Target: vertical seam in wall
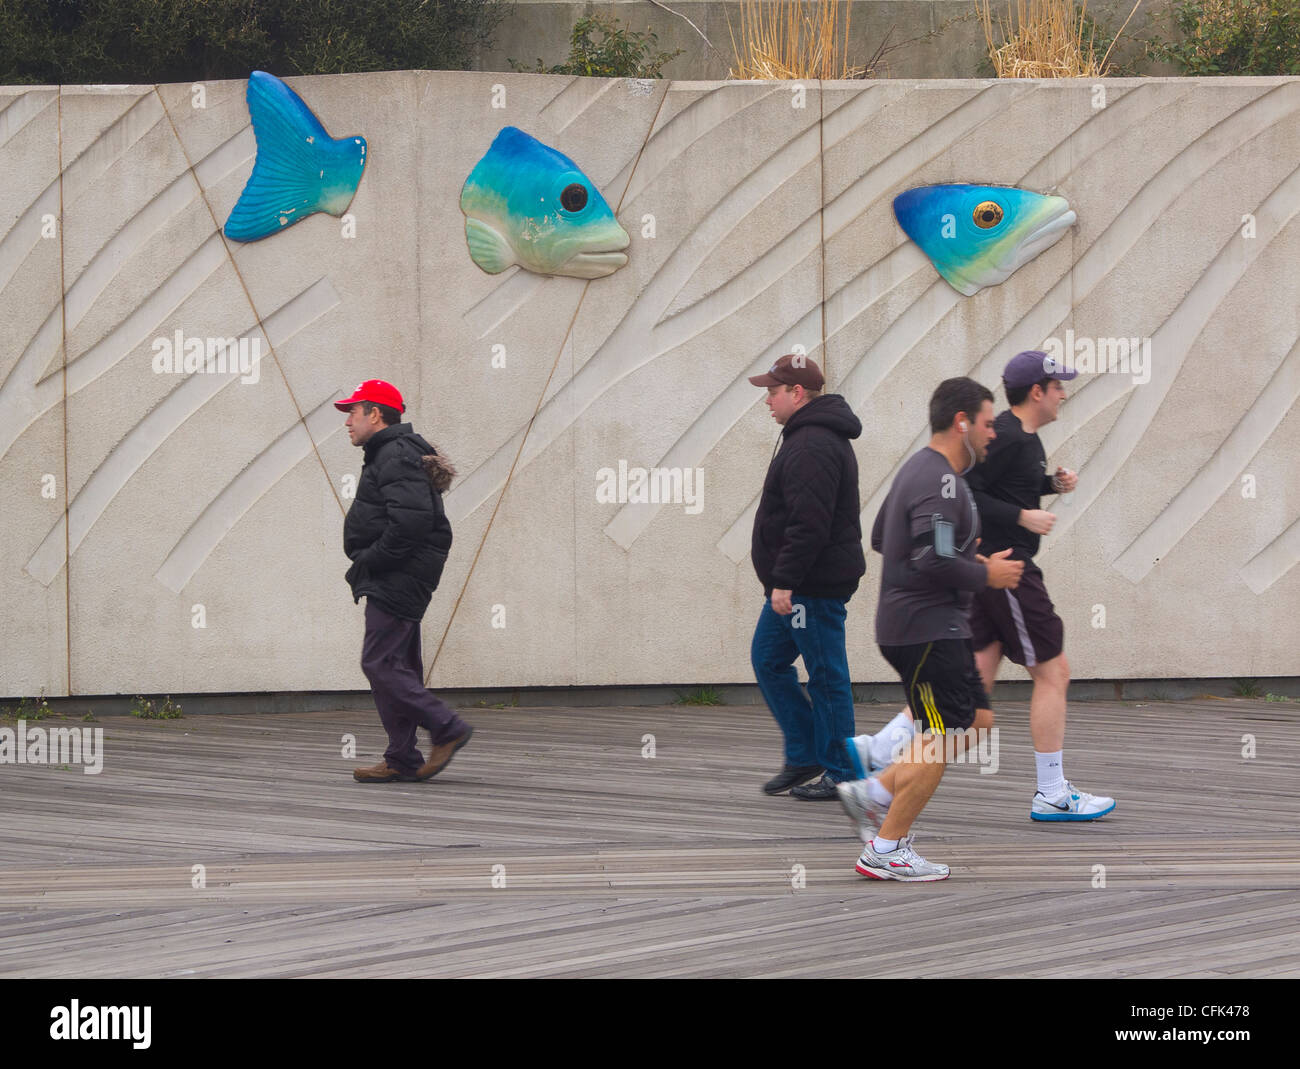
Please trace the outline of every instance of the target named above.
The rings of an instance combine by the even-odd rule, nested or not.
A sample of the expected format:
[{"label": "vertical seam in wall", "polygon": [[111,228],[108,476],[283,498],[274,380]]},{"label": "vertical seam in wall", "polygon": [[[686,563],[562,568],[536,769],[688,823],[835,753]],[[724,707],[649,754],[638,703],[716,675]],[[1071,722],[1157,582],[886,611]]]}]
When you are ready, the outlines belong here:
[{"label": "vertical seam in wall", "polygon": [[[414,237],[416,333],[416,352],[422,355],[425,351],[422,253],[422,225],[412,227]],[[411,95],[413,106],[406,110],[407,127],[412,145],[419,145],[421,128],[419,120],[425,97],[425,89],[419,72],[411,72]],[[420,360],[418,382],[422,402],[432,391],[427,391],[425,382],[426,372],[436,384],[440,382],[439,368],[427,369],[427,362]],[[414,184],[416,203],[415,219],[424,220],[423,182],[417,180]],[[422,651],[423,645],[424,622],[423,617],[417,626]],[[445,452],[436,440],[432,444],[436,451]],[[429,428],[435,438],[442,437]]]},{"label": "vertical seam in wall", "polygon": [[555,360],[540,393],[533,413],[525,427],[521,441],[476,550],[438,646],[425,674],[424,682],[427,686],[469,584],[485,543],[510,485],[533,424],[541,407],[551,380],[558,365],[589,287],[592,280],[587,279],[560,344]]},{"label": "vertical seam in wall", "polygon": [[820,315],[821,349],[823,361],[824,379],[829,381],[830,375],[829,354],[827,348],[826,319],[826,269],[825,224],[824,216],[826,204],[826,193],[824,143],[824,84],[822,79],[818,79],[819,119],[818,127],[819,141],[818,159],[820,192],[819,217],[820,291]]},{"label": "vertical seam in wall", "polygon": [[211,217],[216,233],[220,236],[229,261],[256,321],[256,325],[266,339],[269,354],[279,374],[295,410],[298,423],[302,425],[307,434],[308,440],[342,514],[346,516],[346,511],[317,447],[285,371],[279,360],[275,347],[266,329],[265,324],[235,259],[229,242],[201,183],[198,178],[188,152],[178,132],[157,84],[153,90],[169,123],[176,142],[185,160],[186,166]]},{"label": "vertical seam in wall", "polygon": [[[1077,249],[1077,219],[1076,225],[1071,227],[1069,236],[1071,258],[1069,276],[1069,325],[1073,327],[1076,304],[1076,285],[1077,267],[1079,255]],[[1073,132],[1077,132],[1087,121],[1086,119],[1074,127],[1071,137],[1066,139],[1069,146],[1069,165],[1070,169],[1066,176],[1073,174],[1076,165],[1075,148],[1073,141]],[[1061,195],[1060,182],[1054,184],[1054,191],[1057,195]]]},{"label": "vertical seam in wall", "polygon": [[59,85],[57,91],[56,121],[57,161],[59,180],[59,209],[57,223],[59,244],[60,308],[61,335],[60,340],[62,400],[63,476],[65,563],[64,573],[65,591],[65,673],[66,681],[65,692],[71,697],[71,638],[70,575],[71,570],[70,545],[70,495],[68,481],[68,448],[67,333],[66,310],[65,252],[64,235],[65,222],[64,205],[64,176],[62,148],[62,104],[63,86]]},{"label": "vertical seam in wall", "polygon": [[[573,476],[572,517],[574,535],[571,546],[573,567],[572,590],[574,611],[570,614],[572,650],[571,670],[569,686],[577,685],[577,667],[581,662],[579,655],[578,624],[578,611],[579,539],[577,535],[577,528],[579,511],[577,505],[580,481],[577,470],[577,444],[578,438],[577,419],[575,418],[571,439]],[[570,348],[570,381],[576,373],[575,361]]]},{"label": "vertical seam in wall", "polygon": [[[503,486],[480,540],[438,646],[425,673],[424,682],[427,687],[488,536],[512,480],[529,435],[541,408],[550,384],[566,347],[592,281],[587,279],[560,344],[555,360],[539,395],[534,411],[527,424]],[[644,140],[634,159],[627,182],[614,211],[616,219],[646,147],[655,129],[669,89],[665,88]],[[577,540],[575,536],[574,543],[575,576],[574,581],[575,606],[574,619],[574,643],[575,659],[577,654],[576,591]],[[576,499],[577,489],[574,485],[574,515],[576,524]]]}]

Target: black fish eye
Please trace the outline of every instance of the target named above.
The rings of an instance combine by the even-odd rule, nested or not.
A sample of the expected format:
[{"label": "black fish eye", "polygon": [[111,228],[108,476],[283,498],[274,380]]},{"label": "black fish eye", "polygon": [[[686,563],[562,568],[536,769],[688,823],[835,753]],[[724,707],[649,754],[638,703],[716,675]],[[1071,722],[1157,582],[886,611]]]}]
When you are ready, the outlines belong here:
[{"label": "black fish eye", "polygon": [[585,208],[588,202],[588,192],[584,185],[575,183],[566,187],[561,194],[561,203],[566,210],[572,212],[578,212]]},{"label": "black fish eye", "polygon": [[998,225],[1003,217],[1003,209],[994,201],[985,201],[976,206],[973,213],[973,220],[976,226],[985,229],[990,229]]}]

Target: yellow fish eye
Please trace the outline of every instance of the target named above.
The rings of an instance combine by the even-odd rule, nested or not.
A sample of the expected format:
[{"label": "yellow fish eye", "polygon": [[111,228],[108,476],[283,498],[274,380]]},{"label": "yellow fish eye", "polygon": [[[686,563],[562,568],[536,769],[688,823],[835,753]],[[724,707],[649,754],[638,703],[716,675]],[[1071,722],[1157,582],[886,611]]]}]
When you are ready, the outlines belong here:
[{"label": "yellow fish eye", "polygon": [[566,187],[561,194],[561,203],[566,210],[575,213],[581,211],[588,203],[588,191],[583,185],[575,183]]},{"label": "yellow fish eye", "polygon": [[985,201],[976,206],[973,213],[973,221],[975,225],[983,229],[990,229],[997,226],[1003,218],[1003,209],[994,201]]}]

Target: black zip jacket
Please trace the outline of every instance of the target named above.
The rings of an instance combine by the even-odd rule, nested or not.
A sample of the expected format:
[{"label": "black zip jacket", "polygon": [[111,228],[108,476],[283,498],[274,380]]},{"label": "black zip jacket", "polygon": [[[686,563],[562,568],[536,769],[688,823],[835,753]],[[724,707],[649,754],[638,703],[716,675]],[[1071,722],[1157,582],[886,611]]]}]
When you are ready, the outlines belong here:
[{"label": "black zip jacket", "polygon": [[356,602],[364,595],[391,615],[418,621],[422,618],[437,586],[452,542],[452,530],[444,512],[441,494],[433,488],[424,457],[436,457],[435,449],[406,423],[386,426],[363,444],[364,462],[355,497],[344,521],[344,551],[353,563],[346,576]]},{"label": "black zip jacket", "polygon": [[1040,547],[1040,537],[1020,526],[1018,520],[1020,511],[1040,509],[1040,496],[1054,492],[1043,446],[1038,434],[1026,432],[1013,411],[1007,410],[998,415],[994,424],[996,436],[989,446],[985,460],[972,468],[967,479],[979,510],[983,531],[980,553],[986,556],[1011,547],[1013,560],[1031,561]]},{"label": "black zip jacket", "polygon": [[857,460],[850,442],[861,435],[862,425],[842,396],[830,394],[817,398],[794,412],[783,427],[781,443],[769,466],[754,521],[751,554],[757,575],[768,597],[773,589],[786,589],[808,597],[850,598],[866,570],[861,531]]}]

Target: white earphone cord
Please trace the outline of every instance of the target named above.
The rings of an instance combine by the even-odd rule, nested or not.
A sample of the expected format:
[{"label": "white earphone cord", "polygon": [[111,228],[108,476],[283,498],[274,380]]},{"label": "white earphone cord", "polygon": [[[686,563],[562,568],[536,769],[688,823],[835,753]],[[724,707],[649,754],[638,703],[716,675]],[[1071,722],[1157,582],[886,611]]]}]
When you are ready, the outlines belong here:
[{"label": "white earphone cord", "polygon": [[969,431],[963,437],[963,442],[970,456],[970,463],[967,468],[962,471],[962,476],[969,472],[976,464],[976,455],[974,450],[969,441]]}]

